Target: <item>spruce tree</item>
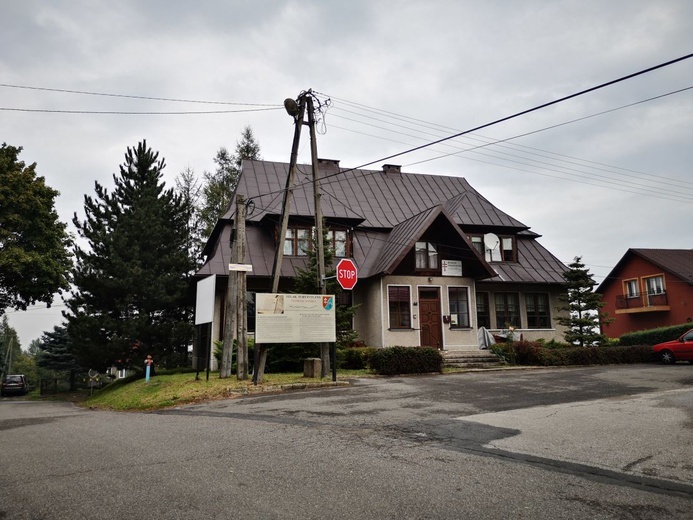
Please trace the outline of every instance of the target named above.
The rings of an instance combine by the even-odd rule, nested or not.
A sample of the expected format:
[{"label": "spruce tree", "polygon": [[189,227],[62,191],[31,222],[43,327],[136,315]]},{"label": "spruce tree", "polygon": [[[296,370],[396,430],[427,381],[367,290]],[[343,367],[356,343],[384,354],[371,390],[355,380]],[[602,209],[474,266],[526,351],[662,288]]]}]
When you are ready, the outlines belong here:
[{"label": "spruce tree", "polygon": [[566,282],[566,292],[559,298],[563,305],[559,307],[559,311],[567,311],[566,315],[557,317],[558,322],[567,328],[563,338],[569,343],[581,346],[592,346],[599,345],[607,339],[600,331],[600,323],[607,323],[613,320],[608,320],[608,314],[599,312],[604,305],[600,294],[594,292],[594,287],[597,285],[589,271],[581,261],[581,257],[575,257],[574,261],[569,265],[569,269],[562,274]]},{"label": "spruce tree", "polygon": [[69,372],[70,392],[76,388],[76,381],[75,377],[78,366],[77,361],[70,350],[67,328],[63,325],[60,326],[55,326],[53,331],[44,333],[39,342],[39,350],[36,356],[36,365],[40,368],[56,372],[61,372],[65,371]]},{"label": "spruce tree", "polygon": [[74,291],[66,302],[69,310],[66,314],[71,348],[85,368],[103,369],[112,364],[124,367],[142,364],[146,355],[151,354],[158,365],[183,365],[187,358],[187,348],[192,336],[192,302],[189,279],[193,267],[188,250],[187,213],[184,199],[172,189],[166,189],[162,180],[165,161],[143,141],[133,148],[128,148],[118,174],[113,176],[115,187],[112,192],[95,182],[96,197],[84,196],[85,221],[80,221],[75,213],[73,222],[87,247],[75,247]]}]

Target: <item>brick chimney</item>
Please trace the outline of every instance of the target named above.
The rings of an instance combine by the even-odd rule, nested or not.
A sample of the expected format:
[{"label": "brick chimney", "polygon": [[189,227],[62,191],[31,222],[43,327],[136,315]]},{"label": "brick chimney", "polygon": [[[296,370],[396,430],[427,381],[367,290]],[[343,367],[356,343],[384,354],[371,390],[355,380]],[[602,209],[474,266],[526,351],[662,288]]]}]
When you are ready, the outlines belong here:
[{"label": "brick chimney", "polygon": [[319,170],[331,171],[340,172],[340,165],[339,167],[340,160],[328,159],[324,159],[318,158],[318,166]]},{"label": "brick chimney", "polygon": [[383,169],[383,173],[387,175],[388,176],[401,176],[401,165],[385,164],[384,164],[382,168]]}]

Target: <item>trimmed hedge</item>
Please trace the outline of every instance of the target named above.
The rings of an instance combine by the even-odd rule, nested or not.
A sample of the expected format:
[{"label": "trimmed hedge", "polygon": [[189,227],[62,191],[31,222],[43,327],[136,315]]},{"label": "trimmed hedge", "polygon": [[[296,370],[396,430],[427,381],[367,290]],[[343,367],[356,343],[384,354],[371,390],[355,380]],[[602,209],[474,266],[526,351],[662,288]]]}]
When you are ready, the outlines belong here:
[{"label": "trimmed hedge", "polygon": [[401,347],[397,346],[384,348],[374,349],[370,358],[370,368],[379,374],[384,375],[441,372],[443,365],[443,359],[441,354],[438,350],[427,347],[423,348],[417,347]]},{"label": "trimmed hedge", "polygon": [[623,364],[646,363],[657,361],[650,346],[575,347],[557,348],[545,348],[538,342],[515,342],[508,344],[496,344],[491,347],[492,351],[507,363],[515,365],[550,366],[583,365]]},{"label": "trimmed hedge", "polygon": [[637,345],[653,345],[664,342],[678,339],[682,335],[693,327],[693,323],[688,323],[679,325],[632,332],[624,334],[620,338],[620,345],[624,346]]}]

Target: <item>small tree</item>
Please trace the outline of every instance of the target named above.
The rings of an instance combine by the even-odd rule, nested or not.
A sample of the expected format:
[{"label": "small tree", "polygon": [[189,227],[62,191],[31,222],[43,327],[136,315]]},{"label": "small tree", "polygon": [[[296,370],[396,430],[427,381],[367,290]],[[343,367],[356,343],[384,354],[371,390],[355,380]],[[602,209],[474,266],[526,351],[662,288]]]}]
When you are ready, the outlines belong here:
[{"label": "small tree", "polygon": [[55,372],[69,371],[70,392],[76,389],[75,375],[78,368],[77,362],[69,347],[69,339],[67,328],[63,325],[59,326],[55,326],[53,332],[45,332],[42,336],[39,346],[40,349],[36,356],[36,365],[40,368]]},{"label": "small tree", "polygon": [[599,312],[604,305],[600,294],[594,292],[594,287],[597,285],[589,271],[581,261],[581,257],[575,257],[569,268],[563,275],[566,281],[566,292],[558,299],[565,304],[558,308],[559,311],[567,311],[567,316],[558,316],[557,321],[568,329],[563,336],[567,342],[575,345],[588,346],[599,345],[607,339],[600,331],[600,323],[608,323],[614,320],[608,319],[608,314]]},{"label": "small tree", "polygon": [[[317,281],[317,240],[313,232],[312,246],[308,253],[308,260],[306,269],[296,268],[293,282],[295,292],[303,294],[321,294],[321,288]],[[358,307],[337,304],[335,310],[337,346],[344,347],[352,343],[356,338],[356,333],[351,327],[353,317]],[[334,253],[327,239],[329,231],[323,224],[324,236],[323,236],[325,267],[325,288],[326,294],[334,294],[338,302],[340,296],[344,291],[336,280],[335,273],[333,266]],[[323,349],[320,354],[323,362],[323,367],[329,366],[329,353],[328,349]]]}]

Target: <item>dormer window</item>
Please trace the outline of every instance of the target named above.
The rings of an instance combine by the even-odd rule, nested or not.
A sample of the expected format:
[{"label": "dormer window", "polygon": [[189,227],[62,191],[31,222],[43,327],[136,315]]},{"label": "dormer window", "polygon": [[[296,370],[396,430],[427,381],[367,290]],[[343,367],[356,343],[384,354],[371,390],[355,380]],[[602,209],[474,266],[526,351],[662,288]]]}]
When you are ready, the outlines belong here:
[{"label": "dormer window", "polygon": [[482,254],[487,262],[513,262],[517,261],[515,242],[514,236],[504,236],[500,235],[497,237],[498,241],[495,241],[491,244],[485,244],[483,235],[471,235],[469,238],[473,246]]},{"label": "dormer window", "polygon": [[416,242],[415,248],[416,266],[416,270],[437,270],[439,265],[438,258],[438,252],[436,246],[429,242]]},{"label": "dormer window", "polygon": [[[284,255],[289,256],[307,256],[312,249],[313,239],[315,231],[315,227],[294,227],[287,229],[284,244]],[[340,258],[348,257],[350,251],[349,234],[347,230],[328,230],[326,233],[326,239],[324,244],[326,248],[331,248],[335,257]]]}]

